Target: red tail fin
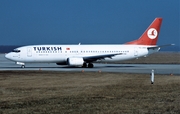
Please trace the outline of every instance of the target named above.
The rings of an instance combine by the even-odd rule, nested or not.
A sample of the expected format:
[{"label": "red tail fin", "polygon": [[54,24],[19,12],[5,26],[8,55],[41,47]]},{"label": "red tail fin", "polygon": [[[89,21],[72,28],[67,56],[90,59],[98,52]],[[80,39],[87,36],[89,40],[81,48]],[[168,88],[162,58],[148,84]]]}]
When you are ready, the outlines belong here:
[{"label": "red tail fin", "polygon": [[155,19],[147,29],[138,40],[130,41],[132,42],[128,42],[125,44],[129,44],[144,45],[156,45],[158,38],[160,30],[161,22],[162,22],[162,18],[155,18]]}]

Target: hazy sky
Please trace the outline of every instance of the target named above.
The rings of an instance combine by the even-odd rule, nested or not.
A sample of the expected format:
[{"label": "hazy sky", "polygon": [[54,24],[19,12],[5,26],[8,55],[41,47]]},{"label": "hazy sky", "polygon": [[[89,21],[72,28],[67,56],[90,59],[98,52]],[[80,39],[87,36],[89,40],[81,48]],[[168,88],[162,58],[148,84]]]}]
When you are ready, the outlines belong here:
[{"label": "hazy sky", "polygon": [[163,22],[161,28],[158,44],[162,45],[163,44],[175,43],[177,47],[180,46],[180,4],[179,0],[0,0],[0,45],[19,45],[42,44],[77,44],[80,42],[83,44],[120,44],[137,39],[145,30],[153,20],[157,17],[163,17]]}]

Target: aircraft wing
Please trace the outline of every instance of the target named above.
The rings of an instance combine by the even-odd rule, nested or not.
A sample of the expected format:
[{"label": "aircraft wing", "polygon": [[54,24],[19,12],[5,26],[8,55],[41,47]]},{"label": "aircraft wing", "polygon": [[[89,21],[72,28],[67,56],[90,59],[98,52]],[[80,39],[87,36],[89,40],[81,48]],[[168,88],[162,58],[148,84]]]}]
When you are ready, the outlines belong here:
[{"label": "aircraft wing", "polygon": [[109,54],[101,55],[97,55],[91,56],[83,57],[84,61],[89,62],[93,62],[99,60],[101,60],[107,58],[111,58],[116,55],[122,55],[124,53],[118,53],[114,54]]}]

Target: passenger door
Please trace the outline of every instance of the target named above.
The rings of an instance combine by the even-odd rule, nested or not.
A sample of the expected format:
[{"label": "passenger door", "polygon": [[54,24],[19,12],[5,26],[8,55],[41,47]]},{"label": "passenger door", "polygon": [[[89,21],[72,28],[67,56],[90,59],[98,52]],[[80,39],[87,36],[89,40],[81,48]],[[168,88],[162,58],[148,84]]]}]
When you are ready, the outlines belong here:
[{"label": "passenger door", "polygon": [[134,47],[134,56],[138,56],[138,47]]},{"label": "passenger door", "polygon": [[31,47],[27,47],[27,55],[28,57],[32,57],[32,51]]}]

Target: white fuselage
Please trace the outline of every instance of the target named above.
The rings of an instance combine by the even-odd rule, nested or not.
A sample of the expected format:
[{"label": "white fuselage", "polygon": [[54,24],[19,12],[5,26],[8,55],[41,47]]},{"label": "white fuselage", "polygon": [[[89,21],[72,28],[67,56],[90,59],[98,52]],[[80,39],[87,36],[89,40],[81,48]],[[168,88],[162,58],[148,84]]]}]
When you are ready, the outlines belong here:
[{"label": "white fuselage", "polygon": [[49,63],[59,63],[66,62],[67,60],[67,58],[74,57],[88,57],[101,55],[112,54],[118,54],[114,56],[109,58],[108,57],[103,59],[98,60],[96,61],[111,62],[120,61],[125,60],[132,59],[144,56],[158,51],[157,49],[155,50],[148,50],[147,48],[153,46],[141,45],[32,45],[30,46],[26,46],[15,49],[20,51],[16,52],[11,52],[7,54],[6,53],[6,58],[7,58],[13,61],[27,63],[31,62],[32,63],[40,62]]},{"label": "white fuselage", "polygon": [[160,47],[161,46],[156,46],[160,29],[162,18],[155,18],[154,20],[141,36],[141,37],[136,40],[131,41],[126,43],[123,45],[70,45],[35,45],[20,47],[15,49],[11,52],[5,55],[6,58],[10,60],[14,61],[18,64],[23,68],[25,67],[25,63],[34,63],[38,62],[51,63],[55,63],[59,65],[82,66],[83,67],[93,68],[93,62],[101,61],[104,62],[113,62],[127,60],[141,57],[159,51]]}]

